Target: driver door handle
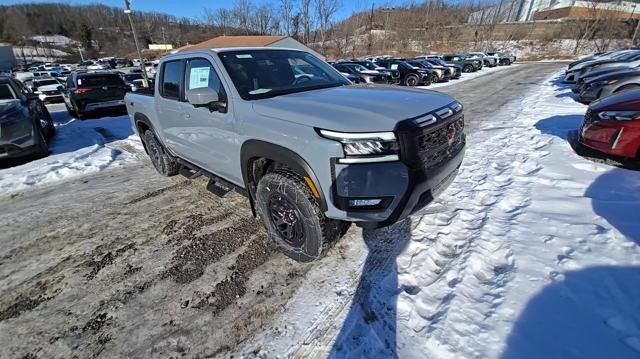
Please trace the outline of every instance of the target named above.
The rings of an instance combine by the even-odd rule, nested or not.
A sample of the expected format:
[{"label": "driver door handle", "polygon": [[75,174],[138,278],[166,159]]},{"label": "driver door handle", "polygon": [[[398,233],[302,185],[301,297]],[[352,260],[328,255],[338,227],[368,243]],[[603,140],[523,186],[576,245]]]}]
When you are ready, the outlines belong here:
[{"label": "driver door handle", "polygon": [[185,113],[184,116],[185,119],[190,119],[191,117],[192,116],[188,113]]}]

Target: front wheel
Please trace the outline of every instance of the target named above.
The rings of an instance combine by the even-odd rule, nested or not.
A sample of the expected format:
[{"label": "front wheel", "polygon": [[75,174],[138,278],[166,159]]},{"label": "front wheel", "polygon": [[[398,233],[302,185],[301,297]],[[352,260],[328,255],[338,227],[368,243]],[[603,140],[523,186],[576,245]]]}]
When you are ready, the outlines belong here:
[{"label": "front wheel", "polygon": [[463,72],[468,73],[474,72],[474,68],[473,65],[465,65],[463,68]]},{"label": "front wheel", "polygon": [[344,222],[327,219],[303,179],[299,176],[289,171],[284,170],[266,174],[260,179],[256,192],[256,203],[258,212],[271,240],[282,250],[284,254],[297,261],[308,262],[321,258],[328,247],[340,236],[340,232],[344,229]]},{"label": "front wheel", "polygon": [[405,86],[411,86],[409,87],[417,86],[419,82],[418,76],[413,74],[411,74],[406,76],[404,82]]}]

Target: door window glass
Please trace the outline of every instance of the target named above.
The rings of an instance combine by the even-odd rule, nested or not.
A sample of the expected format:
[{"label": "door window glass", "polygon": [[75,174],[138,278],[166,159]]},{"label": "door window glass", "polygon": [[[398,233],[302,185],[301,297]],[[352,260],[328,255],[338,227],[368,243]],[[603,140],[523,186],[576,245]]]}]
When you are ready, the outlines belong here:
[{"label": "door window glass", "polygon": [[183,64],[181,60],[177,61],[165,62],[163,66],[161,88],[161,93],[162,97],[166,98],[175,99],[180,99],[180,94],[181,80],[183,76]]},{"label": "door window glass", "polygon": [[214,90],[218,93],[220,99],[223,100],[225,97],[225,93],[221,81],[211,63],[205,59],[194,59],[189,61],[189,66],[187,84],[187,90],[199,88],[208,87]]}]

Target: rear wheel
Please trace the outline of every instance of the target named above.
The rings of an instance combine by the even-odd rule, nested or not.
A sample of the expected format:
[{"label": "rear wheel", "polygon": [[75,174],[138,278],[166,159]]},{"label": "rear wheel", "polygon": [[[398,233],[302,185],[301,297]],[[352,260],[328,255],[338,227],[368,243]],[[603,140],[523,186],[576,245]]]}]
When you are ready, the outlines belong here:
[{"label": "rear wheel", "polygon": [[301,177],[287,170],[282,170],[266,174],[260,179],[256,192],[256,207],[270,238],[283,253],[296,261],[309,262],[320,258],[345,230],[345,222],[327,219],[324,215],[312,193]]},{"label": "rear wheel", "polygon": [[417,86],[419,82],[419,79],[417,75],[413,74],[410,74],[406,76],[404,80],[404,85],[407,86],[414,87],[412,86]]},{"label": "rear wheel", "polygon": [[40,119],[41,123],[41,127],[46,130],[46,131],[45,135],[47,139],[50,139],[55,135],[56,131],[55,125],[54,125],[52,117],[46,106],[43,106],[43,109],[42,118]]},{"label": "rear wheel", "polygon": [[179,165],[174,157],[168,154],[159,142],[151,130],[146,130],[143,137],[143,143],[152,162],[158,173],[162,174],[164,176],[173,176],[177,174],[179,170]]},{"label": "rear wheel", "polygon": [[463,72],[468,73],[470,73],[474,71],[474,69],[473,65],[468,64],[463,67]]},{"label": "rear wheel", "polygon": [[435,72],[432,74],[433,78],[432,76],[433,83],[437,83],[440,82],[440,77],[437,72],[436,74]]}]

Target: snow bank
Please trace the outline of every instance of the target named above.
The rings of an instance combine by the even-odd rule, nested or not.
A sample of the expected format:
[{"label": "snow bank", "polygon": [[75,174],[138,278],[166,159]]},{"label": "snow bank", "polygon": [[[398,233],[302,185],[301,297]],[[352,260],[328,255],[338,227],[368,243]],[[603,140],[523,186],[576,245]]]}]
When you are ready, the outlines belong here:
[{"label": "snow bank", "polygon": [[71,179],[137,160],[139,155],[143,150],[139,137],[133,133],[128,116],[108,117],[83,121],[74,118],[70,118],[63,105],[56,105],[48,107],[56,123],[57,134],[49,144],[51,154],[47,157],[18,166],[0,170],[0,195],[6,195],[22,191],[31,187],[45,185]]}]

